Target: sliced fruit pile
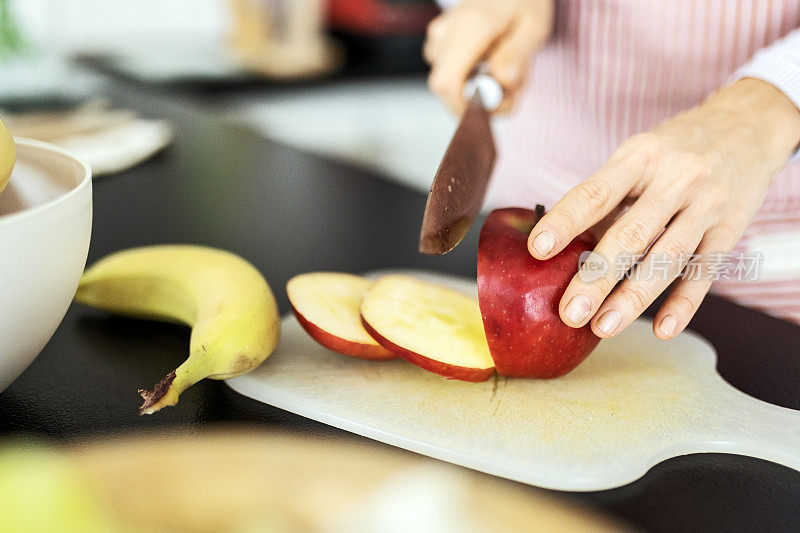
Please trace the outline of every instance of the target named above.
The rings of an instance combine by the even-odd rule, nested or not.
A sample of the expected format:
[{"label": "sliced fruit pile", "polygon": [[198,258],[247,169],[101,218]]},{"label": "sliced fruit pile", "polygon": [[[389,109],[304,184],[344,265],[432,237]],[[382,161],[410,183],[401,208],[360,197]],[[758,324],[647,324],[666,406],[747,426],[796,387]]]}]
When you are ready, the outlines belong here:
[{"label": "sliced fruit pile", "polygon": [[287,284],[287,293],[295,315],[302,326],[312,338],[327,348],[345,355],[367,359],[382,360],[395,358],[394,354],[379,344],[361,325],[360,308],[364,295],[372,285],[371,281],[363,277],[351,274],[328,272],[318,272],[299,275],[291,279]]},{"label": "sliced fruit pile", "polygon": [[366,295],[361,305],[361,316],[365,328],[380,344],[400,357],[422,368],[449,378],[467,381],[484,381],[494,373],[494,366],[484,332],[477,300],[457,291],[405,276],[393,275],[380,278]]},{"label": "sliced fruit pile", "polygon": [[488,216],[481,233],[478,254],[478,300],[448,288],[403,275],[388,275],[375,281],[349,274],[323,272],[304,274],[289,280],[287,292],[298,321],[311,337],[327,348],[346,355],[369,359],[387,359],[397,356],[424,369],[448,378],[474,382],[487,380],[496,370],[501,375],[534,378],[552,378],[564,375],[580,364],[600,341],[588,327],[572,328],[561,322],[558,309],[559,301],[571,279],[578,272],[580,255],[596,244],[589,235],[580,235],[561,252],[547,261],[538,261],[527,252],[528,236],[544,210],[497,209]]},{"label": "sliced fruit pile", "polygon": [[299,275],[288,282],[287,291],[295,316],[308,334],[323,346],[345,355],[369,359],[383,359],[400,357],[422,368],[449,378],[467,381],[484,381],[495,372],[484,333],[477,300],[457,291],[403,275],[388,275],[375,281],[349,274],[318,272]]}]

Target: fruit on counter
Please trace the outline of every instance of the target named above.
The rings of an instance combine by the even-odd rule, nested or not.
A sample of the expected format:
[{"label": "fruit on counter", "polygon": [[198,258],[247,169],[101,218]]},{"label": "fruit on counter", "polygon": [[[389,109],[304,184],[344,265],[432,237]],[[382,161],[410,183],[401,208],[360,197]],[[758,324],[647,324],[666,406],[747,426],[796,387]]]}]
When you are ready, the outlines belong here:
[{"label": "fruit on counter", "polygon": [[182,431],[170,430],[59,442],[57,447],[28,439],[0,443],[0,531],[9,533],[226,532],[299,533],[394,533],[398,532],[529,533],[535,532],[582,533],[625,532],[608,519],[519,484],[484,475],[415,454],[399,454],[386,447],[326,435],[230,426]]},{"label": "fruit on counter", "polygon": [[0,192],[1,194],[7,184],[13,169],[16,159],[16,150],[15,143],[13,138],[4,125],[0,120]]},{"label": "fruit on counter", "polygon": [[577,272],[581,253],[593,249],[596,244],[590,235],[584,234],[576,238],[560,253],[546,261],[540,261],[531,256],[527,247],[528,236],[540,215],[534,211],[518,208],[507,208],[493,211],[485,221],[479,239],[477,271],[479,302],[488,346],[498,373],[502,375],[541,378],[551,378],[564,375],[581,363],[600,341],[588,325],[577,329],[568,326],[559,318],[558,304],[569,282]]},{"label": "fruit on counter", "polygon": [[382,360],[395,358],[396,356],[376,342],[367,332],[361,322],[360,307],[364,295],[373,283],[371,280],[354,274],[331,272],[312,272],[293,277],[287,284],[287,294],[297,320],[307,333],[322,346],[342,354],[365,359]]},{"label": "fruit on counter", "polygon": [[65,459],[57,450],[37,442],[19,440],[0,443],[0,531],[15,532],[47,532],[72,531],[113,533],[127,530],[117,526],[99,496],[96,488],[78,467]]},{"label": "fruit on counter", "polygon": [[361,314],[364,325],[369,334],[383,346],[400,357],[422,368],[449,378],[467,381],[485,381],[495,372],[485,337],[478,303],[475,299],[458,291],[403,275],[389,275],[378,279],[364,297],[361,306]]},{"label": "fruit on counter", "polygon": [[226,379],[245,373],[259,366],[274,350],[280,334],[280,323],[277,305],[270,287],[257,269],[241,257],[222,250],[190,245],[158,245],[121,251],[110,255],[91,266],[82,277],[75,298],[77,302],[121,315],[181,323],[191,326],[190,354],[187,360],[149,391],[139,390],[144,400],[140,414],[149,414],[177,403],[179,395],[186,389],[203,378]]}]

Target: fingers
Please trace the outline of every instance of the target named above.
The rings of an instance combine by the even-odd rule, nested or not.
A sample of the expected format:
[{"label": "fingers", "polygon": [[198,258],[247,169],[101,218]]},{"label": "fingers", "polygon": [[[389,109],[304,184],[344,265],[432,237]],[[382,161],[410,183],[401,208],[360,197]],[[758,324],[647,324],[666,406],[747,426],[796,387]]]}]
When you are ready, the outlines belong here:
[{"label": "fingers", "polygon": [[[619,146],[602,167],[585,181],[571,190],[536,224],[529,237],[528,246],[531,255],[540,260],[548,259],[563,250],[574,238],[600,221],[619,206],[620,202],[628,195],[644,189],[643,185],[654,179],[652,175],[661,166],[658,162],[663,154],[663,145],[660,139],[652,134],[646,133],[633,136]],[[676,168],[668,171],[660,171],[661,174],[671,177],[682,169]],[[674,200],[673,195],[667,193],[665,200]]]},{"label": "fingers", "polygon": [[429,79],[430,88],[456,113],[460,114],[464,108],[463,88],[467,79],[479,62],[485,59],[490,73],[504,89],[504,98],[497,111],[506,111],[511,108],[516,94],[524,82],[529,60],[533,53],[545,44],[553,25],[553,1],[519,2],[495,2],[487,0],[473,2],[463,1],[429,24],[423,55],[432,67]]},{"label": "fingers", "polygon": [[429,43],[425,46],[425,54],[432,66],[428,81],[431,90],[439,96],[454,113],[459,114],[463,112],[465,104],[462,92],[465,82],[475,67],[484,57],[497,39],[506,32],[511,22],[510,18],[465,5],[455,7],[430,24],[428,34]]},{"label": "fingers", "polygon": [[[647,191],[631,209],[620,217],[605,234],[578,273],[569,284],[560,303],[560,312],[563,322],[573,327],[583,327],[594,315],[601,322],[592,324],[598,336],[611,336],[622,323],[622,319],[634,312],[634,308],[648,303],[650,293],[638,285],[628,286],[623,294],[624,298],[635,303],[622,309],[606,309],[614,312],[604,317],[596,314],[598,309],[626,272],[656,238],[679,207],[658,198],[658,193]],[[663,243],[670,253],[682,247],[694,249],[700,239],[705,228],[700,228],[694,232],[683,221],[670,231],[669,239]],[[687,239],[695,243],[684,243]]]},{"label": "fingers", "polygon": [[521,17],[497,43],[487,59],[488,70],[503,88],[504,98],[498,109],[499,112],[505,112],[510,110],[518,92],[524,84],[531,54],[541,48],[547,40],[549,33],[549,25],[544,25],[538,17],[543,15],[528,13]]},{"label": "fingers", "polygon": [[649,305],[679,276],[697,248],[706,229],[701,218],[685,211],[680,213],[653,245],[645,257],[635,267],[629,276],[621,282],[603,302],[594,316],[592,328],[596,335],[604,338],[612,336],[623,330],[646,310]]},{"label": "fingers", "polygon": [[712,284],[713,280],[706,271],[699,279],[687,278],[681,279],[672,290],[653,321],[653,332],[658,338],[666,340],[674,337],[684,329],[695,314]]},{"label": "fingers", "polygon": [[600,170],[580,184],[569,191],[551,210],[542,217],[531,232],[528,242],[529,251],[536,259],[545,260],[557,254],[576,237],[603,219],[620,204],[645,171],[644,167],[633,160],[629,159],[620,161],[609,161]]},{"label": "fingers", "polygon": [[698,309],[714,280],[713,268],[720,266],[714,263],[715,254],[725,253],[734,247],[741,234],[726,226],[717,226],[707,232],[696,251],[696,259],[690,263],[681,279],[675,286],[655,316],[653,323],[653,332],[658,338],[669,339],[674,337],[684,330]]},{"label": "fingers", "polygon": [[427,27],[426,39],[423,46],[423,57],[429,64],[433,64],[443,45],[444,32],[446,25],[445,15],[440,15],[432,20]]}]

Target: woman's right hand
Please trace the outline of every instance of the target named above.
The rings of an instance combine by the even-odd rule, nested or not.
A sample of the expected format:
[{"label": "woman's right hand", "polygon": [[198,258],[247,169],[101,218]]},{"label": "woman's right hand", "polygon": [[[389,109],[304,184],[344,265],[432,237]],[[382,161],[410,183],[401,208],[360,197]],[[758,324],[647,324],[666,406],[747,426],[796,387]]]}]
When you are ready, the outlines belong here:
[{"label": "woman's right hand", "polygon": [[502,112],[512,109],[515,96],[524,83],[529,60],[546,42],[552,30],[554,15],[554,0],[463,0],[429,23],[423,54],[432,67],[428,82],[430,87],[450,108],[458,116],[464,111],[465,103],[462,92],[466,80],[480,62],[485,61],[489,72],[504,88],[504,99],[498,110]]}]

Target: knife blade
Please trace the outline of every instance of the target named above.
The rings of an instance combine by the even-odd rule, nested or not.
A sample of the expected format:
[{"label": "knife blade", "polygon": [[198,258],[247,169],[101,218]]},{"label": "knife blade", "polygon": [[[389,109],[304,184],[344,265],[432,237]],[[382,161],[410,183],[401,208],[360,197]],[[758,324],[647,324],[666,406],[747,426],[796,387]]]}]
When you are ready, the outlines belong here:
[{"label": "knife blade", "polygon": [[[451,141],[438,168],[428,195],[420,233],[419,252],[431,255],[439,255],[449,252],[461,241],[480,210],[483,203],[496,156],[495,146],[491,128],[490,109],[497,106],[502,98],[502,90],[497,82],[487,76],[482,76],[495,86],[494,96],[488,96],[492,91],[482,90],[482,83],[487,84],[486,80],[475,80],[475,88]],[[500,99],[495,96],[500,89]]]}]

